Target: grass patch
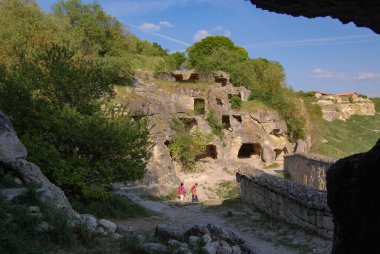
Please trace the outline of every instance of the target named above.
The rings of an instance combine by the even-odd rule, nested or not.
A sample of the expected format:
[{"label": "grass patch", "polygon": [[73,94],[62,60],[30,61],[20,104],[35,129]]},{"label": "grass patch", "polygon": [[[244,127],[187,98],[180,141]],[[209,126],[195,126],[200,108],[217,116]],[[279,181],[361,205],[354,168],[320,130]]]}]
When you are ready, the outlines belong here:
[{"label": "grass patch", "polygon": [[[60,249],[72,250],[80,248],[91,248],[96,245],[96,239],[98,235],[89,231],[85,225],[79,224],[73,228],[68,225],[69,217],[62,211],[40,202],[34,190],[30,190],[23,195],[12,201],[7,201],[0,197],[0,215],[2,219],[0,221],[0,253],[13,253],[11,254],[26,253],[30,254],[39,253],[55,253]],[[28,206],[38,206],[41,212],[41,216],[36,216],[29,213],[27,209]],[[49,227],[42,230],[39,228],[42,222],[48,223]]]},{"label": "grass patch", "polygon": [[142,199],[156,201],[168,201],[177,199],[177,190],[178,189],[174,188],[166,195],[155,196],[147,195],[142,195],[140,196]]},{"label": "grass patch", "polygon": [[235,182],[237,181],[223,181],[218,184],[216,191],[218,196],[223,199],[236,199],[238,195],[237,183]]},{"label": "grass patch", "polygon": [[136,92],[135,92],[133,88],[128,86],[115,85],[114,88],[116,92],[115,95],[115,97],[111,100],[111,104],[109,105],[114,105],[118,103],[122,104],[123,105],[127,105],[128,103],[131,99],[135,99],[139,97],[142,97]]},{"label": "grass patch", "polygon": [[264,165],[264,169],[271,169],[276,168],[280,166],[278,163],[272,163],[268,165]]},{"label": "grass patch", "polygon": [[249,100],[251,101],[246,101],[242,102],[240,108],[236,109],[236,111],[241,112],[253,112],[260,111],[265,111],[274,110],[262,102],[255,100]]},{"label": "grass patch", "polygon": [[278,177],[282,179],[292,180],[290,179],[290,175],[288,171],[283,170],[281,171],[276,173],[274,176]]},{"label": "grass patch", "polygon": [[75,210],[82,214],[90,214],[94,215],[99,218],[118,219],[124,219],[140,217],[145,217],[153,215],[152,212],[133,202],[129,198],[112,195],[110,198],[104,201],[92,201],[87,203],[83,203],[76,201],[72,203]]},{"label": "grass patch", "polygon": [[156,66],[160,64],[164,59],[163,57],[157,56],[138,55],[134,55],[132,58],[131,62],[131,66],[133,70],[137,70],[150,71],[155,70]]},{"label": "grass patch", "polygon": [[174,92],[177,90],[187,89],[188,90],[193,90],[206,91],[211,87],[215,87],[215,83],[199,82],[191,82],[187,83],[173,82],[163,80],[155,79],[154,82],[157,86],[159,88],[169,92]]},{"label": "grass patch", "polygon": [[327,143],[320,142],[317,147],[316,152],[325,156],[336,158],[345,157],[354,154],[367,151],[374,146],[380,136],[380,97],[372,100],[374,101],[376,108],[376,112],[375,116],[365,116],[355,115],[353,116],[345,122],[340,120],[336,120],[331,122],[324,121],[323,126],[323,138],[327,140]]}]

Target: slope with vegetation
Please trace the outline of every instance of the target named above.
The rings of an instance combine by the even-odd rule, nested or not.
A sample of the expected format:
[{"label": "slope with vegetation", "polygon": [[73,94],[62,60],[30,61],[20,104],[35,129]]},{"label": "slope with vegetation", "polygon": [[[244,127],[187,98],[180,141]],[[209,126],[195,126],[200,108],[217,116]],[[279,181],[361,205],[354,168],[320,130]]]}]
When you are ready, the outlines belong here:
[{"label": "slope with vegetation", "polygon": [[376,111],[375,116],[365,116],[357,115],[351,116],[351,118],[345,121],[337,120],[330,122],[323,120],[322,135],[324,141],[319,143],[317,147],[316,152],[323,155],[338,158],[346,157],[353,154],[367,151],[372,148],[380,136],[380,98],[370,99],[375,103]]}]

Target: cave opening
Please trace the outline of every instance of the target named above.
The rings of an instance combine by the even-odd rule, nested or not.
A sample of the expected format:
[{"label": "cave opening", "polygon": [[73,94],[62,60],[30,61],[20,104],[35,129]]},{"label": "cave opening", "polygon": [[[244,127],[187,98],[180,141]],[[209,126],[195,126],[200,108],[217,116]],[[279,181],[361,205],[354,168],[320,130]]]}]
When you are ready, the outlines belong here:
[{"label": "cave opening", "polygon": [[261,157],[262,148],[260,144],[258,143],[243,143],[240,148],[238,154],[238,158],[251,158],[252,156]]},{"label": "cave opening", "polygon": [[233,116],[237,121],[241,123],[242,121],[242,117],[239,115],[233,115]]},{"label": "cave opening", "polygon": [[209,144],[211,145],[207,145],[203,154],[196,157],[196,160],[204,159],[206,158],[217,159],[218,157],[217,149],[215,145]]},{"label": "cave opening", "polygon": [[195,118],[180,118],[180,120],[184,123],[186,130],[186,131],[190,131],[193,130],[194,127],[197,127],[197,122]]},{"label": "cave opening", "polygon": [[219,105],[223,107],[224,106],[223,102],[220,98],[216,98],[217,105]]},{"label": "cave opening", "polygon": [[289,153],[288,152],[288,151],[286,147],[282,149],[276,149],[274,150],[275,154],[275,160],[282,161],[284,159],[284,155]]}]

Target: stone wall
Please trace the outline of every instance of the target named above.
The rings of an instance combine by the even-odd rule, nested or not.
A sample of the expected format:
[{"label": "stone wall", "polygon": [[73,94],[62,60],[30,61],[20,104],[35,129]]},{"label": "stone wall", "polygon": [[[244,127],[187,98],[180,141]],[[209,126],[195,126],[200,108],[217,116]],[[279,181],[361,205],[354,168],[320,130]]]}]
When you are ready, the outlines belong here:
[{"label": "stone wall", "polygon": [[236,175],[240,197],[244,203],[255,207],[276,218],[285,220],[289,223],[297,225],[307,230],[314,232],[323,237],[332,238],[334,229],[331,212],[327,204],[327,196],[326,192],[317,190],[288,180],[281,179],[258,170],[250,170],[249,173],[238,172]]},{"label": "stone wall", "polygon": [[286,155],[284,157],[284,170],[289,173],[290,179],[295,182],[302,184],[321,190],[326,190],[326,172],[329,167],[336,161],[333,159],[315,154],[297,153]]}]

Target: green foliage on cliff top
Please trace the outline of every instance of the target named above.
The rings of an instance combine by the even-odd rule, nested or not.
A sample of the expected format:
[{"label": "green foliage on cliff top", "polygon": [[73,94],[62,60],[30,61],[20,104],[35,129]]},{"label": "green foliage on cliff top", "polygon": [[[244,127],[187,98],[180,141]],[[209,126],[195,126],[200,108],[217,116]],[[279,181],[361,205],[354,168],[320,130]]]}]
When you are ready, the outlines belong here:
[{"label": "green foliage on cliff top", "polygon": [[193,68],[201,72],[224,71],[230,74],[231,82],[237,86],[244,86],[252,91],[250,96],[250,100],[256,100],[260,101],[279,112],[280,116],[286,121],[288,128],[288,138],[293,141],[304,137],[306,124],[305,118],[300,111],[299,102],[296,94],[289,88],[285,85],[285,74],[282,65],[278,62],[260,58],[254,59],[250,59],[246,51],[239,47],[235,46],[231,40],[222,36],[209,36],[188,48],[188,59],[186,63],[189,68]]},{"label": "green foliage on cliff top", "polygon": [[373,98],[372,100],[375,104],[376,108],[376,112],[375,116],[366,116],[354,115],[345,122],[340,120],[337,120],[330,122],[323,120],[323,124],[322,139],[326,139],[328,143],[320,143],[317,147],[317,153],[334,158],[339,158],[348,156],[354,154],[367,151],[374,146],[380,136],[380,98]]}]

